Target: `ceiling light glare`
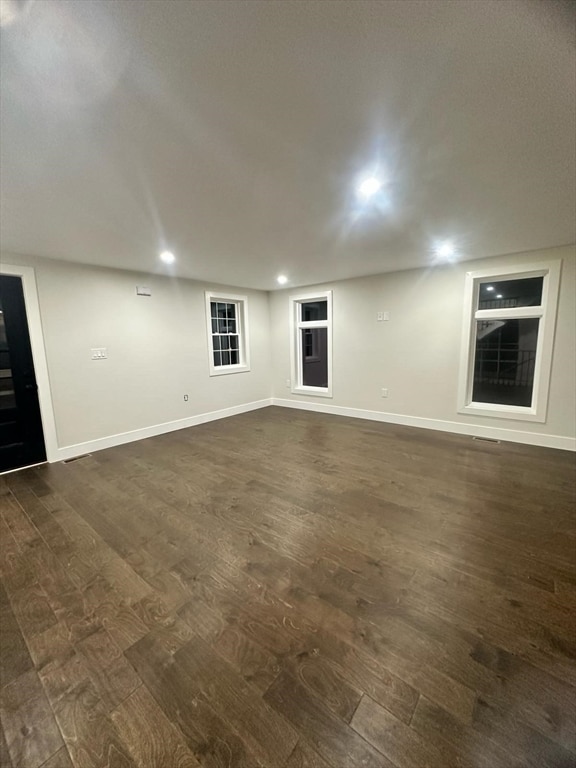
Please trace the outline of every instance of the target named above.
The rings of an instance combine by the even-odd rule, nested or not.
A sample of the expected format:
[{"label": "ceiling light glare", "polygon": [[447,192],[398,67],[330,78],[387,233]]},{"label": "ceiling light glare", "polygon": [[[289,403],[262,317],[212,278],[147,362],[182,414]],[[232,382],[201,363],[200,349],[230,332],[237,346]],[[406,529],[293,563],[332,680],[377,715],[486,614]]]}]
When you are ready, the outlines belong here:
[{"label": "ceiling light glare", "polygon": [[173,264],[175,261],[175,257],[173,253],[169,251],[164,251],[160,253],[160,260],[166,264]]},{"label": "ceiling light glare", "polygon": [[277,282],[281,285],[283,285],[287,283],[288,279],[285,275],[279,275],[277,278]]},{"label": "ceiling light glare", "polygon": [[496,298],[498,299],[502,299],[503,297],[503,295],[501,294],[497,294]]},{"label": "ceiling light glare", "polygon": [[6,27],[16,21],[21,12],[20,8],[15,0],[0,0],[0,27]]},{"label": "ceiling light glare", "polygon": [[493,290],[494,292],[494,287],[492,286],[486,286],[486,291],[492,292]]},{"label": "ceiling light glare", "polygon": [[452,242],[446,240],[445,242],[438,244],[435,249],[435,253],[437,257],[444,259],[449,259],[455,256],[455,248]]},{"label": "ceiling light glare", "polygon": [[358,192],[359,196],[366,200],[368,200],[379,192],[382,186],[382,182],[377,177],[371,176],[364,179],[358,186]]}]

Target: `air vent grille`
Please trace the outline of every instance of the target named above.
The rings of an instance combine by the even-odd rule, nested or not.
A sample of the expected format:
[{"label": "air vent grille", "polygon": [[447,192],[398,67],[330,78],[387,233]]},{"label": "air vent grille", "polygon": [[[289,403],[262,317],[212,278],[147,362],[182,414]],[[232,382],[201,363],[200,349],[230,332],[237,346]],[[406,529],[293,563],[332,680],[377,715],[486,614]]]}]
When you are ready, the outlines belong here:
[{"label": "air vent grille", "polygon": [[83,459],[91,457],[91,454],[85,454],[77,456],[64,460],[62,463],[66,464],[75,462],[80,460]]}]

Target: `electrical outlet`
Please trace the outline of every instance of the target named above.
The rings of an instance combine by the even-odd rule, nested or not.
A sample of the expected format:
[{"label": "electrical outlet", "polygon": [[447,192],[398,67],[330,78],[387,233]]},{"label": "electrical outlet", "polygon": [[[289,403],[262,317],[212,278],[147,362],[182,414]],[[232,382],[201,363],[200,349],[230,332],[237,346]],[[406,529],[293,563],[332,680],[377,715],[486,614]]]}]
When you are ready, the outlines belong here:
[{"label": "electrical outlet", "polygon": [[390,312],[388,311],[380,311],[378,312],[377,313],[377,322],[388,321],[390,320]]},{"label": "electrical outlet", "polygon": [[107,348],[91,348],[91,359],[96,360],[107,359]]},{"label": "electrical outlet", "polygon": [[291,381],[290,379],[286,379],[285,382],[286,388],[290,388],[291,386]]},{"label": "electrical outlet", "polygon": [[388,388],[382,388],[381,391],[381,397],[383,398],[387,398],[388,396]]}]

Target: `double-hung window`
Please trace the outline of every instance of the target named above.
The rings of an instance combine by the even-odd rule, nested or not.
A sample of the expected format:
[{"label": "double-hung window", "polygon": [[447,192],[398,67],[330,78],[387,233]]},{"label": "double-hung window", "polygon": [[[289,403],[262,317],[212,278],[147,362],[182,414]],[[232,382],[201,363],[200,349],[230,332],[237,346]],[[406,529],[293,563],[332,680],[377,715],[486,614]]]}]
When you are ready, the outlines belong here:
[{"label": "double-hung window", "polygon": [[332,291],[322,293],[290,297],[291,328],[292,334],[291,353],[292,375],[292,392],[332,397]]},{"label": "double-hung window", "polygon": [[512,269],[483,270],[467,273],[461,371],[459,393],[459,411],[487,416],[545,422],[546,414],[561,263],[555,262]]},{"label": "double-hung window", "polygon": [[250,370],[249,361],[249,351],[247,305],[247,298],[243,296],[234,296],[226,294],[219,294],[207,291],[205,295],[206,299],[206,307],[209,359],[210,375],[217,375],[241,372]]}]

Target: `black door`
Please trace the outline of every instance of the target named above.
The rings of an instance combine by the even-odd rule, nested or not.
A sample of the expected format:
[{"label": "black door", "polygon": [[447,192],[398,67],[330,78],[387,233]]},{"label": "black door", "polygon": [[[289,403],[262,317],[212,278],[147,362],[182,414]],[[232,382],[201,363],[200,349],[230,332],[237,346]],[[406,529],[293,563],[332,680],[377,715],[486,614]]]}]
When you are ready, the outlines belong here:
[{"label": "black door", "polygon": [[44,461],[46,456],[36,383],[24,299],[22,281],[20,277],[0,275],[0,472]]}]

